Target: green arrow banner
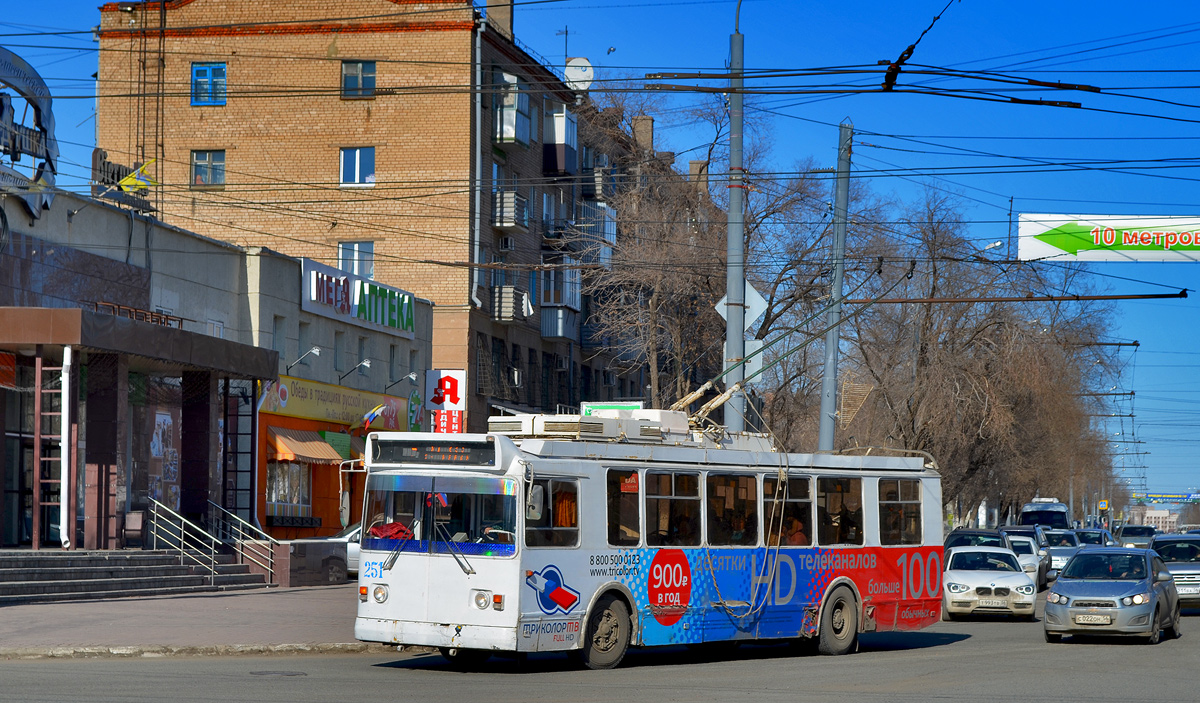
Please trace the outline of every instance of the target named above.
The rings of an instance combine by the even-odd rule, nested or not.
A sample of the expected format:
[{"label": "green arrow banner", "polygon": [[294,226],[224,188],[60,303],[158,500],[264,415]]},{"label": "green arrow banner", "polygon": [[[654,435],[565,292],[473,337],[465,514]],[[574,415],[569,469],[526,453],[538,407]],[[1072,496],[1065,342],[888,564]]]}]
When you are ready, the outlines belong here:
[{"label": "green arrow banner", "polygon": [[1102,261],[1107,260],[1127,261],[1134,260],[1200,260],[1200,217],[1131,217],[1044,215],[1022,215],[1020,222],[1020,258],[1026,260],[1040,260],[1060,258]]}]

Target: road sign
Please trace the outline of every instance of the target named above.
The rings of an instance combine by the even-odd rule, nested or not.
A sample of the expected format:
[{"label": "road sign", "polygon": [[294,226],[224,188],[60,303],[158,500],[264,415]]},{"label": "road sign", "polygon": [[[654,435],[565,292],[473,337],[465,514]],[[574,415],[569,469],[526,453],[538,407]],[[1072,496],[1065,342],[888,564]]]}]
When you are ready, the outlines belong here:
[{"label": "road sign", "polygon": [[1098,510],[1104,511],[1109,509],[1109,500],[1100,500],[1098,503]]},{"label": "road sign", "polygon": [[[744,319],[744,329],[749,330],[756,320],[764,314],[767,308],[767,301],[750,283],[746,281],[744,298],[746,307]],[[723,296],[714,308],[723,319],[727,319],[727,296]]]},{"label": "road sign", "polygon": [[1023,260],[1098,261],[1200,261],[1200,217],[1168,217],[1148,216],[1126,217],[1086,215],[1020,214],[1018,257]]}]

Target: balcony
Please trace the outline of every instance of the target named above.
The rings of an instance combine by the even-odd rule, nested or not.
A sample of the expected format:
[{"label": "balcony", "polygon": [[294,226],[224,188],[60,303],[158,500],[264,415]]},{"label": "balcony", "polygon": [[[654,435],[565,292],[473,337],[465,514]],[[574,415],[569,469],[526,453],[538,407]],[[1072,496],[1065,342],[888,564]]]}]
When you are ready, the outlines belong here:
[{"label": "balcony", "polygon": [[541,337],[548,339],[558,339],[579,342],[579,313],[564,307],[543,307],[541,311]]},{"label": "balcony", "polygon": [[576,148],[569,144],[545,142],[543,146],[543,174],[547,176],[572,176],[578,172],[578,160]]},{"label": "balcony", "polygon": [[597,166],[589,168],[584,168],[581,173],[581,194],[584,199],[592,200],[607,201],[611,199],[614,193],[614,180],[611,168],[603,166]]},{"label": "balcony", "polygon": [[493,321],[501,323],[512,323],[525,321],[528,317],[527,313],[532,309],[532,303],[528,301],[526,292],[515,286],[504,285],[491,287],[491,316]]},{"label": "balcony", "polygon": [[524,196],[514,191],[501,190],[493,193],[492,226],[497,229],[505,231],[527,231],[529,210],[527,200]]},{"label": "balcony", "polygon": [[505,150],[513,147],[526,148],[530,145],[531,129],[531,117],[528,88],[523,80],[513,74],[501,73],[496,76],[496,93],[493,110],[493,143]]},{"label": "balcony", "polygon": [[577,134],[577,117],[568,110],[566,104],[552,103],[547,105],[544,116],[543,139],[543,173],[547,176],[572,176],[578,173]]}]

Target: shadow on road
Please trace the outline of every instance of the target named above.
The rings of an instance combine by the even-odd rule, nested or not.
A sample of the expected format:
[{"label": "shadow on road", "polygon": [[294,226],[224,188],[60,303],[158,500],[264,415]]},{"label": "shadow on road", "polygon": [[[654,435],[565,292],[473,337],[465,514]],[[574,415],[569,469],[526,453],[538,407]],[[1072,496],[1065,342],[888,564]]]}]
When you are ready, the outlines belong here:
[{"label": "shadow on road", "polygon": [[[816,660],[819,656],[811,642],[747,644],[741,646],[719,643],[695,647],[674,646],[630,649],[619,668],[632,668],[689,665],[720,661],[791,659],[802,658]],[[583,666],[576,657],[563,653],[536,653],[525,655],[500,654],[473,668],[473,672],[495,674],[521,674],[581,670]],[[860,653],[915,650],[945,646],[971,638],[970,634],[943,632],[904,632],[900,633],[865,633],[860,636]],[[378,667],[460,673],[457,669],[437,653],[423,653],[374,665]]]}]

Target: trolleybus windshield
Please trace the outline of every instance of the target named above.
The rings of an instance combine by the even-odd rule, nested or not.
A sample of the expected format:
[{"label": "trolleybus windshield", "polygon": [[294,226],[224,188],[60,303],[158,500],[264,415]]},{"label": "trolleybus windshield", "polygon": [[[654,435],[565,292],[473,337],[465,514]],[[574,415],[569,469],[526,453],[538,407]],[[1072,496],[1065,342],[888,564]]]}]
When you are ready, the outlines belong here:
[{"label": "trolleybus windshield", "polygon": [[510,556],[516,552],[515,538],[517,509],[516,484],[513,480],[483,477],[447,477],[372,475],[368,480],[365,504],[366,527],[361,544],[363,549],[423,553],[458,553],[474,556]]}]

